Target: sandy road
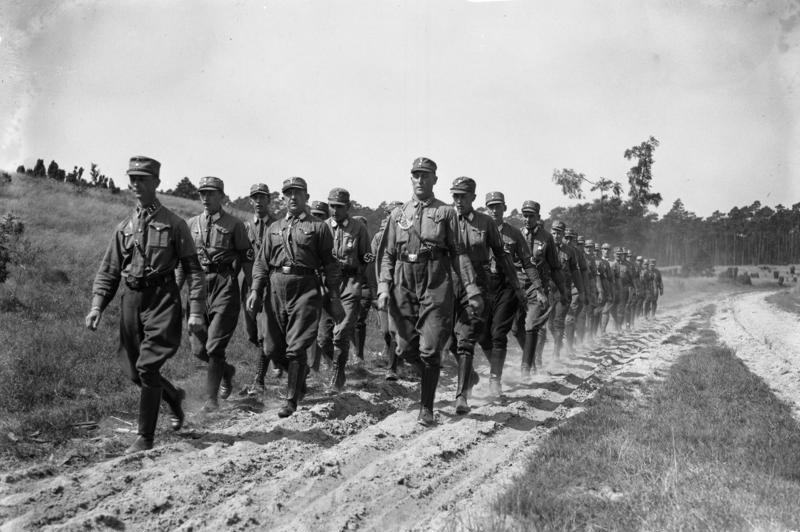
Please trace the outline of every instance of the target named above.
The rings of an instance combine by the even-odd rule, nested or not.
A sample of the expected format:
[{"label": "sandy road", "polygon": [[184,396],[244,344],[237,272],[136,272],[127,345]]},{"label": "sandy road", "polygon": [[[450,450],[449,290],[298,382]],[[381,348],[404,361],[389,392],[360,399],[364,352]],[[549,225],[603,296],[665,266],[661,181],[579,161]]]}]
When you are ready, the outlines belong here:
[{"label": "sandy road", "polygon": [[229,401],[229,408],[208,418],[193,416],[179,438],[159,439],[155,450],[70,469],[53,467],[8,475],[0,487],[0,517],[4,530],[32,529],[207,530],[226,528],[233,530],[400,530],[459,529],[485,518],[493,496],[524,466],[525,457],[553,428],[581,409],[581,404],[609,379],[642,378],[672,360],[684,347],[662,342],[671,332],[691,319],[691,312],[672,307],[656,320],[642,323],[635,331],[611,337],[593,349],[583,349],[577,357],[550,364],[529,383],[515,382],[520,353],[510,349],[502,401],[487,400],[488,369],[482,356],[477,356],[482,382],[476,386],[469,416],[453,416],[454,368],[443,372],[436,403],[437,426],[428,430],[416,424],[418,384],[410,381],[386,383],[381,374],[359,369],[345,392],[333,397],[313,392],[295,415],[282,421],[276,417],[277,403],[264,406],[244,400]]},{"label": "sandy road", "polygon": [[717,307],[717,313],[712,321],[713,327],[718,333],[722,342],[735,349],[738,357],[744,361],[751,371],[761,377],[772,389],[777,396],[792,406],[794,417],[800,422],[800,317],[769,304],[765,299],[770,293],[756,292],[722,298]]}]

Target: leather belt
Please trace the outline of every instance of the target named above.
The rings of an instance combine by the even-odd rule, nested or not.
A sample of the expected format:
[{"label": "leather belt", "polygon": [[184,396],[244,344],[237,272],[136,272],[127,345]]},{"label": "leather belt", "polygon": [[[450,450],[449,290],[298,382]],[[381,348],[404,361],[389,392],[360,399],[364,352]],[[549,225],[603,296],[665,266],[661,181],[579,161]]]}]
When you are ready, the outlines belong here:
[{"label": "leather belt", "polygon": [[317,272],[315,269],[305,267],[301,266],[282,266],[274,268],[273,272],[289,275],[311,276],[315,276]]},{"label": "leather belt", "polygon": [[447,256],[447,253],[439,248],[434,248],[430,249],[423,249],[416,253],[410,253],[404,252],[400,254],[400,259],[402,262],[413,263],[420,263],[439,259]]},{"label": "leather belt", "polygon": [[170,273],[153,277],[137,277],[129,276],[125,278],[125,283],[128,288],[134,291],[141,291],[150,288],[162,286],[171,282],[175,282],[174,272],[170,272]]},{"label": "leather belt", "polygon": [[233,271],[232,264],[228,263],[212,263],[201,265],[205,273],[217,273],[215,274],[224,273],[228,273]]}]

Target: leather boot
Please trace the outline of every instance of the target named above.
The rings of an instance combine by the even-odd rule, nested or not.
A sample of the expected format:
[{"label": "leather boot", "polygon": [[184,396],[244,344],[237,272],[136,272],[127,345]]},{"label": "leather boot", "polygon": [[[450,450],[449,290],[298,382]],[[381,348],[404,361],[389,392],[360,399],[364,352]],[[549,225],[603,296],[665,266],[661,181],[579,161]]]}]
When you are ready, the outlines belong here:
[{"label": "leather boot", "polygon": [[219,397],[222,399],[227,399],[231,395],[233,388],[233,378],[236,372],[236,368],[231,364],[225,362],[219,391]]},{"label": "leather boot", "polygon": [[540,329],[538,332],[536,344],[535,355],[535,368],[542,368],[543,364],[543,354],[544,348],[546,344],[547,338],[547,334],[545,329]]},{"label": "leather boot", "polygon": [[470,388],[471,390],[473,357],[462,353],[458,358],[458,382],[456,391],[455,414],[460,415],[467,414],[470,410],[467,401]]},{"label": "leather boot", "polygon": [[501,380],[502,376],[503,368],[506,356],[506,349],[500,348],[493,348],[490,363],[490,378],[489,382],[490,394],[495,397],[500,397],[502,394]]},{"label": "leather boot", "polygon": [[179,431],[182,427],[185,420],[185,414],[182,408],[182,403],[186,396],[185,390],[176,387],[168,380],[162,377],[161,379],[162,391],[162,398],[169,408],[171,413],[169,417],[170,425],[173,431]]},{"label": "leather boot", "polygon": [[356,357],[361,361],[365,360],[364,359],[364,351],[366,336],[366,326],[362,327],[358,327],[355,331],[353,344],[354,343]]},{"label": "leather boot", "polygon": [[574,342],[575,330],[576,326],[574,321],[572,322],[567,322],[565,325],[564,336],[566,340],[566,347],[567,353],[570,357],[574,354]]},{"label": "leather boot", "polygon": [[312,347],[313,355],[312,362],[310,366],[315,372],[319,372],[321,359],[321,355],[322,351],[318,343],[315,342]]},{"label": "leather boot", "polygon": [[554,358],[559,359],[563,340],[563,331],[556,331],[554,334]]},{"label": "leather boot", "polygon": [[537,344],[538,331],[535,330],[531,331],[526,331],[523,349],[522,360],[522,376],[526,377],[530,375],[531,370],[536,368],[535,356]]},{"label": "leather boot", "polygon": [[218,400],[218,396],[220,385],[225,367],[225,361],[217,357],[211,357],[208,364],[206,387],[207,400],[203,407],[203,411],[207,412],[216,411],[219,407]]},{"label": "leather boot", "polygon": [[125,450],[125,454],[131,454],[146,450],[152,449],[154,440],[154,437],[162,395],[162,389],[160,386],[156,387],[150,387],[142,386],[140,390],[140,399],[138,423],[138,434],[137,438],[132,445]]},{"label": "leather boot", "polygon": [[344,388],[346,381],[345,367],[346,367],[348,356],[347,352],[337,348],[334,353],[333,366],[330,377],[329,384],[330,387],[340,391]]},{"label": "leather boot", "polygon": [[287,398],[285,406],[278,411],[278,416],[282,418],[290,416],[296,411],[299,400],[304,395],[303,391],[304,387],[306,370],[298,361],[294,360],[289,363],[287,374],[288,374],[287,385]]},{"label": "leather boot", "polygon": [[440,373],[440,368],[425,365],[422,371],[421,394],[421,406],[418,418],[418,423],[424,426],[431,426],[435,424],[435,420],[433,412],[433,406]]}]

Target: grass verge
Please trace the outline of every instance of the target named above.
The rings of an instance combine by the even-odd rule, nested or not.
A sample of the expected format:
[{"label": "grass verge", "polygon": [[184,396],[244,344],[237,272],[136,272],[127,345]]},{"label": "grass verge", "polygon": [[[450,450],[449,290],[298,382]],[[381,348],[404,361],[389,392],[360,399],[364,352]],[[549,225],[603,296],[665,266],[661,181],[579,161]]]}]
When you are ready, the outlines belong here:
[{"label": "grass verge", "polygon": [[781,291],[767,297],[766,300],[770,303],[785,311],[800,315],[800,291],[796,286],[794,289]]},{"label": "grass verge", "polygon": [[506,523],[499,529],[542,530],[707,530],[800,529],[800,431],[788,406],[778,400],[758,377],[752,374],[730,349],[704,345],[677,359],[665,381],[648,383],[644,396],[635,397],[621,385],[610,385],[589,402],[587,410],[553,432],[520,478],[495,502],[496,522]]}]

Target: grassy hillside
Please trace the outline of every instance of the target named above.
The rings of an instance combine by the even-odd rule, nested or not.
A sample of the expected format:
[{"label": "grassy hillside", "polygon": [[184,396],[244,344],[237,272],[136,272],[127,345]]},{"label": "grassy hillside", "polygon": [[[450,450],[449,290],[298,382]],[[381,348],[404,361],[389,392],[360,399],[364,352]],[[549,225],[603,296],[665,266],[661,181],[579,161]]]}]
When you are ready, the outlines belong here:
[{"label": "grassy hillside", "polygon": [[[22,263],[11,268],[10,277],[0,288],[0,374],[3,392],[0,396],[0,454],[12,451],[18,455],[39,455],[46,446],[20,445],[19,441],[35,435],[36,439],[57,442],[86,433],[85,429],[74,425],[80,421],[98,420],[112,413],[136,413],[136,390],[124,377],[116,360],[118,341],[119,297],[109,306],[97,333],[84,330],[84,317],[90,305],[92,281],[113,229],[136,203],[127,191],[114,196],[106,190],[80,190],[70,185],[39,178],[15,175],[11,184],[0,187],[0,217],[10,212],[19,217],[25,225],[23,238],[30,241]],[[186,385],[191,395],[200,396],[201,375],[188,351],[186,339],[177,356],[166,365],[165,373]],[[162,202],[184,218],[196,213],[201,209],[198,202],[162,195]],[[236,335],[230,349],[231,359],[252,362],[253,354],[242,333]]]}]

